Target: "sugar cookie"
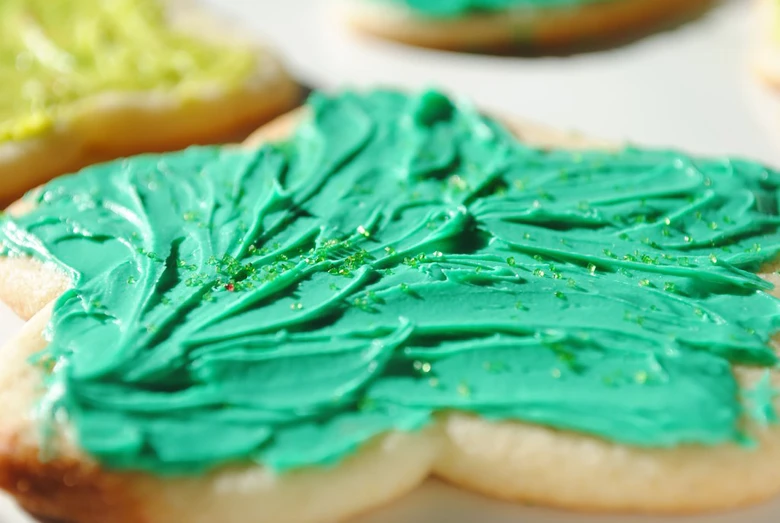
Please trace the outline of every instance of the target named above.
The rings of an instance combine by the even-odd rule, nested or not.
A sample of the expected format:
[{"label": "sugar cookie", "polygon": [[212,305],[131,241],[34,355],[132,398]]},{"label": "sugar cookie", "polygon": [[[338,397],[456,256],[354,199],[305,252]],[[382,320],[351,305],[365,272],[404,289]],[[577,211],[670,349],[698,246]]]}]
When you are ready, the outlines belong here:
[{"label": "sugar cookie", "polygon": [[45,185],[0,225],[3,254],[16,266],[0,265],[8,275],[33,258],[46,263],[33,269],[70,286],[51,306],[32,293],[25,308],[36,314],[21,335],[0,353],[0,485],[37,515],[80,521],[266,521],[315,522],[341,520],[405,493],[431,473],[492,496],[581,510],[616,512],[688,513],[733,508],[780,493],[774,336],[780,317],[780,300],[771,295],[773,284],[755,275],[780,252],[780,223],[774,196],[780,185],[780,173],[745,160],[691,158],[679,152],[630,148],[552,149],[533,146],[536,135],[550,146],[552,136],[519,123],[508,128],[435,91],[412,95],[389,91],[313,95],[306,110],[265,129],[250,142],[285,136],[280,142],[244,148],[199,147],[91,167]]},{"label": "sugar cookie", "polygon": [[0,100],[0,203],[7,202],[31,188],[51,178],[95,162],[141,152],[173,150],[193,144],[229,140],[290,109],[298,99],[298,89],[271,50],[259,48],[234,36],[235,31],[222,28],[209,16],[201,14],[189,1],[125,0],[71,0],[63,3],[46,0],[4,0],[0,5],[0,70],[4,72]]},{"label": "sugar cookie", "polygon": [[414,45],[451,50],[499,50],[519,47],[542,49],[570,48],[641,34],[698,12],[712,3],[708,0],[468,0],[450,2],[434,0],[343,0],[342,11],[349,24],[360,31]]},{"label": "sugar cookie", "polygon": [[759,72],[765,80],[774,86],[780,88],[780,2],[773,0],[758,0],[756,17],[759,30],[755,33],[758,37],[756,59]]}]

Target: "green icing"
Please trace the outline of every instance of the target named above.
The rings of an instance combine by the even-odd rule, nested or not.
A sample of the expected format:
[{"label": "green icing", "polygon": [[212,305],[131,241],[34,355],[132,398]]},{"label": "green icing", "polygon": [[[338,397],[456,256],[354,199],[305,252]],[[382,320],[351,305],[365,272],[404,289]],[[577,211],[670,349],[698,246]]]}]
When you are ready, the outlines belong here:
[{"label": "green icing", "polygon": [[403,6],[424,16],[440,18],[456,17],[471,13],[492,12],[503,11],[513,9],[546,9],[575,8],[583,5],[622,0],[368,0]]},{"label": "green icing", "polygon": [[771,368],[777,361],[768,341],[778,326],[780,301],[766,293],[772,286],[753,273],[779,252],[778,173],[749,161],[693,159],[676,152],[632,149],[610,152],[539,151],[521,144],[498,124],[434,91],[413,96],[378,90],[368,94],[314,95],[309,104],[311,115],[289,140],[255,150],[193,148],[175,154],[142,156],[92,167],[51,183],[33,198],[38,208],[21,218],[6,218],[0,229],[5,255],[31,255],[57,264],[72,275],[75,286],[55,303],[48,347],[36,360],[47,373],[44,413],[68,415],[84,448],[110,467],[146,469],[160,474],[195,473],[231,460],[254,460],[277,470],[338,462],[371,437],[392,429],[415,430],[430,423],[433,413],[456,409],[494,420],[523,420],[648,448],[739,441],[742,416],[754,411],[771,420],[761,389],[747,408],[731,370],[733,363]]},{"label": "green icing", "polygon": [[131,92],[155,90],[171,90],[186,98],[208,86],[231,87],[246,78],[254,65],[251,53],[204,43],[174,31],[168,25],[161,5],[155,0],[1,0],[0,5],[0,115],[0,142],[25,139],[45,133],[58,121],[78,115],[76,103],[106,92]]},{"label": "green icing", "polygon": [[753,388],[744,392],[746,406],[752,419],[763,425],[770,425],[778,423],[778,416],[774,406],[774,401],[778,394],[778,390],[773,387],[769,371],[765,371]]}]

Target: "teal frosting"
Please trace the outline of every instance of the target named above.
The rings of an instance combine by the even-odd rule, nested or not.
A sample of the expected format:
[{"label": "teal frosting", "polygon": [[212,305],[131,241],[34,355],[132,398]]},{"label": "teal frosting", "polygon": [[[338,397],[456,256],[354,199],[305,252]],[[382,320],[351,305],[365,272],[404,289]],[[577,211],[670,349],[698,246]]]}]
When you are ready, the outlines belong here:
[{"label": "teal frosting", "polygon": [[425,16],[434,17],[456,17],[472,13],[505,11],[512,9],[547,9],[574,8],[584,5],[602,3],[622,0],[367,0],[402,6]]},{"label": "teal frosting", "polygon": [[388,91],[312,96],[308,116],[289,140],[255,149],[193,148],[175,154],[142,156],[96,166],[53,182],[31,197],[37,208],[23,217],[5,217],[0,233],[5,256],[29,255],[57,264],[75,283],[55,304],[47,349],[34,360],[47,375],[43,415],[69,418],[83,447],[108,467],[190,475],[230,461],[254,461],[278,471],[339,462],[371,438],[391,430],[415,431],[431,423],[434,414],[454,410],[475,413],[488,420],[522,420],[644,447],[670,447],[687,443],[710,445],[741,440],[740,423],[750,412],[772,421],[771,393],[752,391],[748,406],[732,373],[734,363],[770,368],[778,362],[769,344],[780,317],[780,301],[766,293],[772,287],[754,273],[780,250],[778,203],[780,174],[753,162],[729,159],[694,159],[676,152],[632,149],[609,152],[544,151],[528,147],[495,122],[435,91],[409,95]]}]

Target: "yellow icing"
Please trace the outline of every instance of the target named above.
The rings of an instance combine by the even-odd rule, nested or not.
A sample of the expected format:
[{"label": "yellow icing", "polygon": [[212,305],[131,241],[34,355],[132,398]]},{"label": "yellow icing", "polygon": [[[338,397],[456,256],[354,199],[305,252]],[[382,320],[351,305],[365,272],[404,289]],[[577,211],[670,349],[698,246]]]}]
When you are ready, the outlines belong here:
[{"label": "yellow icing", "polygon": [[206,43],[176,31],[167,24],[163,5],[153,0],[0,0],[0,137],[0,142],[28,139],[45,133],[57,122],[78,116],[77,102],[105,92],[130,92],[165,90],[185,99],[207,86],[230,88],[244,81],[252,69],[253,56],[249,51]]}]

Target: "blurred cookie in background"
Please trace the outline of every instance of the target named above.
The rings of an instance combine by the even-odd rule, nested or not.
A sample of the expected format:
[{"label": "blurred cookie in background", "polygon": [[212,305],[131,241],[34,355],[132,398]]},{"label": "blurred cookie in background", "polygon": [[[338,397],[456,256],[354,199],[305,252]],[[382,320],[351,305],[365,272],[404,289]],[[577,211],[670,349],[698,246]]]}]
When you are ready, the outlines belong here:
[{"label": "blurred cookie in background", "polygon": [[0,126],[0,203],[7,203],[29,189],[56,176],[99,161],[143,152],[173,150],[197,143],[211,143],[236,139],[296,104],[300,91],[272,52],[234,34],[233,28],[223,27],[210,16],[198,11],[191,2],[144,0],[71,0],[63,3],[46,0],[3,0],[0,4]]},{"label": "blurred cookie in background", "polygon": [[776,88],[780,89],[780,0],[760,0],[757,4],[757,22],[761,30],[757,31],[758,41],[756,59],[758,70],[762,77]]},{"label": "blurred cookie in background", "polygon": [[628,39],[661,29],[699,13],[714,2],[710,0],[418,0],[343,0],[340,6],[348,23],[360,31],[413,45],[457,51],[511,51],[516,49],[539,51],[562,50],[571,51],[579,47],[592,48],[604,43]]}]

